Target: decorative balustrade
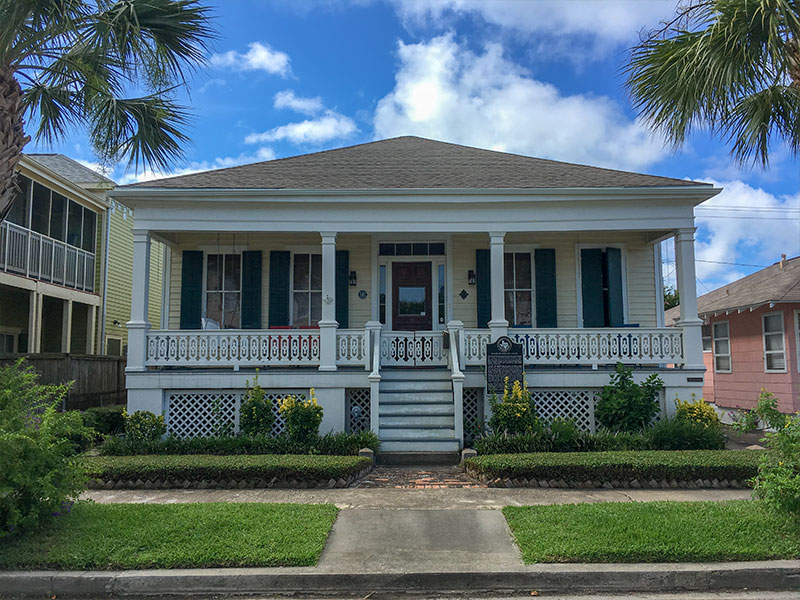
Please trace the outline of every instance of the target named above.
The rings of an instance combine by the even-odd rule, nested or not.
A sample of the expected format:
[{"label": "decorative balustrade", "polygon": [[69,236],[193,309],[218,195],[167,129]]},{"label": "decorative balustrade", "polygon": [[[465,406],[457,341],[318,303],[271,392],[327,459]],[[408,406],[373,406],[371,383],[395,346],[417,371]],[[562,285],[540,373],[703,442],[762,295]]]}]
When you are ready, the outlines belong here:
[{"label": "decorative balustrade", "polygon": [[80,248],[75,247],[7,221],[0,223],[0,269],[7,271],[85,291],[94,292],[95,268],[95,255]]},{"label": "decorative balustrade", "polygon": [[385,366],[448,366],[448,351],[444,347],[443,331],[393,332],[389,331],[381,333],[380,344],[380,365]]},{"label": "decorative balustrade", "polygon": [[367,359],[367,346],[365,330],[361,329],[339,329],[336,334],[336,359],[337,365],[357,365],[364,366]]},{"label": "decorative balustrade", "polygon": [[[669,363],[681,365],[684,361],[681,329],[672,328],[611,328],[605,329],[557,329],[525,330],[511,329],[508,336],[523,346],[524,364],[602,365],[620,362],[634,364]],[[486,346],[490,338],[488,330],[464,330],[463,359],[465,365],[484,365],[486,356]]]},{"label": "decorative balustrade", "polygon": [[243,330],[183,330],[179,331],[152,331],[147,334],[145,366],[165,366],[317,366],[320,359],[319,331],[291,330],[249,331]]}]

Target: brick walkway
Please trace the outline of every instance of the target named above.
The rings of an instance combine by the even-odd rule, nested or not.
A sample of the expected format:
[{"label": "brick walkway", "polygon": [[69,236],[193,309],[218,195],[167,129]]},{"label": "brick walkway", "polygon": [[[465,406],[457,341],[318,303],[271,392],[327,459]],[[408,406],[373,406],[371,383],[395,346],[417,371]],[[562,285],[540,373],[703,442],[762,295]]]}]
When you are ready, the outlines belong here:
[{"label": "brick walkway", "polygon": [[437,489],[460,488],[484,488],[488,486],[469,479],[462,470],[456,467],[377,467],[363,479],[351,485],[350,488],[384,488],[407,489]]}]

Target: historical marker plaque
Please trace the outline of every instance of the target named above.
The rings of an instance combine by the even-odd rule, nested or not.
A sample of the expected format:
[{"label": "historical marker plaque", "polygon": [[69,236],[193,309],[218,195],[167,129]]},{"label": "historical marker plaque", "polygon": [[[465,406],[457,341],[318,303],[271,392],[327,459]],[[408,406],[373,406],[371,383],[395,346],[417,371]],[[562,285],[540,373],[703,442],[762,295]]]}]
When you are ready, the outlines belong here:
[{"label": "historical marker plaque", "polygon": [[487,345],[486,356],[486,368],[487,390],[489,394],[495,393],[499,396],[503,394],[506,376],[509,381],[509,389],[515,381],[523,382],[523,354],[522,345],[515,343],[510,337],[502,336],[494,343]]}]

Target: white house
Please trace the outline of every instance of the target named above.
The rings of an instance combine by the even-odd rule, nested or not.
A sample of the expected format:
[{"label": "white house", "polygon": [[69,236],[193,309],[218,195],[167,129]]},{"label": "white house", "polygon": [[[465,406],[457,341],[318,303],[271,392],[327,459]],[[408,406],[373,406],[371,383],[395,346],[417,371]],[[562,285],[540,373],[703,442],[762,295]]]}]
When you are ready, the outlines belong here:
[{"label": "white house", "polygon": [[[618,361],[634,365],[639,379],[657,371],[666,384],[664,405],[667,410],[673,397],[702,393],[704,367],[695,288],[693,207],[721,191],[707,184],[538,159],[412,137],[402,137],[323,152],[118,187],[111,196],[135,209],[134,291],[129,336],[127,379],[129,410],[164,411],[170,431],[182,436],[209,433],[219,418],[236,422],[241,398],[257,367],[260,384],[276,397],[314,387],[324,410],[323,430],[375,430],[385,451],[455,450],[486,409],[484,368],[486,343],[506,334],[523,344],[527,380],[543,417],[572,417],[584,428],[594,428],[593,399]],[[169,249],[165,278],[163,330],[153,330],[147,320],[147,271],[151,240],[163,241]],[[675,239],[681,312],[677,328],[664,328],[659,241]]]}]

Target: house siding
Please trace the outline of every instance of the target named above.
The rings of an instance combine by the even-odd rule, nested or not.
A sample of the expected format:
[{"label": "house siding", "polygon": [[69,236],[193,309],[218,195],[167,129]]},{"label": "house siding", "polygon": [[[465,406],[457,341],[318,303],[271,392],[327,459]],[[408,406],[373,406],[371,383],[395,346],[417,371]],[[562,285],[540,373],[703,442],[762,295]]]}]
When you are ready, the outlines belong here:
[{"label": "house siding", "polygon": [[[718,407],[750,409],[754,408],[761,390],[766,389],[777,396],[779,410],[789,413],[800,410],[800,375],[798,371],[796,323],[794,313],[800,307],[800,303],[788,303],[762,307],[753,311],[733,312],[727,315],[723,314],[709,318],[710,323],[725,321],[729,323],[731,342],[731,373],[714,372],[713,355],[709,356],[706,366],[713,375],[706,380],[703,392],[706,400],[713,401]],[[764,314],[782,313],[784,325],[784,340],[787,368],[785,373],[767,373],[765,369],[762,319]]]}]

